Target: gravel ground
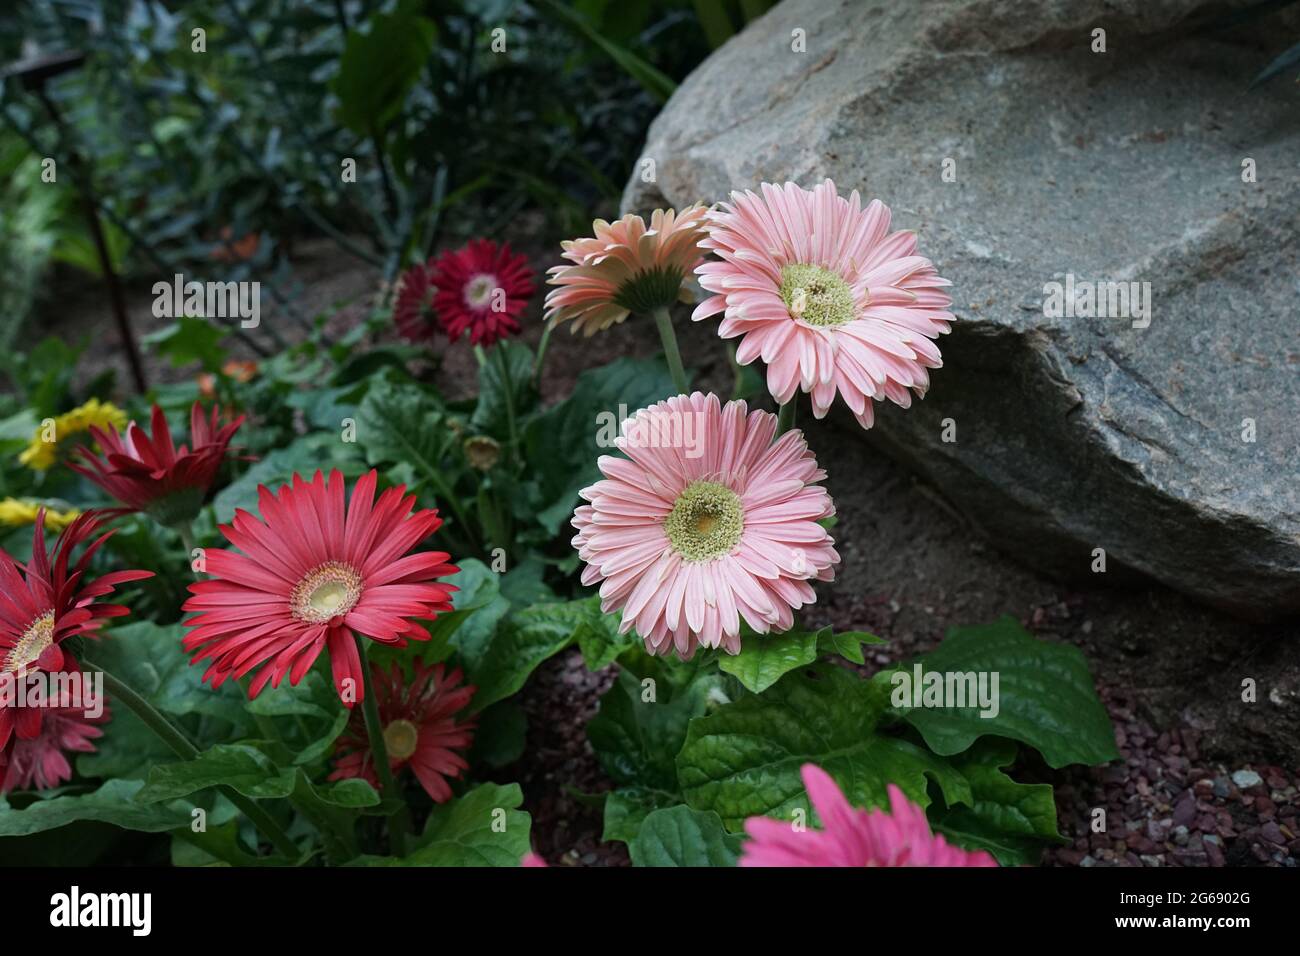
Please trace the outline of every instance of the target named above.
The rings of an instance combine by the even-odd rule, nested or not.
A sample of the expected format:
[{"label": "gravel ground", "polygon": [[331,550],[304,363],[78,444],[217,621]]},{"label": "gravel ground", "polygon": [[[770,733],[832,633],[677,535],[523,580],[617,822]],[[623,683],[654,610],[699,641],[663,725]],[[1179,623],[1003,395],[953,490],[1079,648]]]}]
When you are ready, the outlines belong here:
[{"label": "gravel ground", "polygon": [[[1071,642],[1088,654],[1124,760],[1106,768],[1023,768],[1028,777],[1056,785],[1060,827],[1069,844],[1045,853],[1044,863],[1059,865],[1295,865],[1300,855],[1300,667],[1295,663],[1296,621],[1264,626],[1237,621],[1146,581],[1103,587],[1092,581],[1063,584],[1040,576],[984,542],[937,491],[874,451],[850,420],[805,423],[839,510],[838,539],[843,560],[837,579],[805,617],[805,623],[870,630],[890,642],[876,649],[871,662],[880,667],[934,647],[948,628],[1013,615],[1044,639]],[[575,650],[544,663],[520,696],[529,719],[528,746],[522,759],[493,777],[521,782],[534,823],[534,848],[554,865],[628,865],[623,846],[600,844],[601,810],[588,796],[610,787],[586,741],[585,727],[613,673],[589,674]],[[329,325],[338,332],[364,314],[378,279],[373,271],[319,243],[300,243],[296,275],[308,291],[300,306],[309,314],[347,303]],[[566,395],[579,372],[623,354],[650,355],[659,347],[652,326],[632,322],[589,340],[556,333],[541,386],[547,402]],[[75,339],[87,334],[95,345],[84,364],[90,373],[121,362],[100,289],[68,288],[34,331]],[[690,324],[679,316],[682,351],[699,387],[730,393],[730,374],[710,323]],[[469,349],[443,349],[439,383],[452,396],[472,390],[476,364]],[[146,284],[128,296],[141,335],[156,328]],[[558,259],[553,251],[526,245],[540,274]],[[540,334],[540,294],[526,322],[526,337],[535,344]],[[1106,832],[1091,833],[1091,810],[1106,807]],[[152,381],[167,381],[192,373],[153,366]],[[1244,677],[1257,681],[1258,702],[1241,701]]]}]

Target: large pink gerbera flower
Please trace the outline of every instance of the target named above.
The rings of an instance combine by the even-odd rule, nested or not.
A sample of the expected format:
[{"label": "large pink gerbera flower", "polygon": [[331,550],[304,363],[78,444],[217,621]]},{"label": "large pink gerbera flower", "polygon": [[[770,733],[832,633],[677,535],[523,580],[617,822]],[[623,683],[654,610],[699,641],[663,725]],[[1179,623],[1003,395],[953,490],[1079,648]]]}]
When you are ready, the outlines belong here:
[{"label": "large pink gerbera flower", "polygon": [[429,342],[440,328],[437,314],[433,306],[434,288],[433,283],[434,265],[432,259],[427,263],[416,263],[404,272],[400,278],[393,311],[393,319],[400,335],[412,343],[419,344]]},{"label": "large pink gerbera flower", "polygon": [[749,867],[992,867],[998,864],[985,851],[968,851],[948,845],[942,836],[932,834],[923,809],[907,799],[896,785],[888,784],[891,814],[879,809],[869,811],[852,807],[831,777],[813,764],[805,764],[801,772],[810,800],[823,825],[824,830],[797,829],[789,822],[766,817],[750,817],[744,827],[750,839],[745,843],[739,865]]},{"label": "large pink gerbera flower", "polygon": [[[447,675],[443,663],[428,667],[417,661],[414,665],[414,677],[408,683],[396,663],[388,673],[376,665],[370,669],[390,768],[395,773],[408,764],[425,791],[437,804],[448,801],[453,793],[446,779],[459,777],[469,767],[461,752],[469,748],[477,721],[470,719],[458,721],[456,715],[470,703],[476,687],[459,685],[463,677],[459,667]],[[341,739],[331,780],[360,777],[379,788],[365,720],[359,711],[354,711],[346,735]]]},{"label": "large pink gerbera flower", "polygon": [[[96,602],[109,594],[120,584],[152,577],[152,571],[136,570],[116,571],[91,580],[87,575],[92,556],[114,532],[107,532],[91,541],[76,564],[71,564],[72,551],[95,534],[103,519],[92,510],[79,517],[61,533],[51,553],[46,552],[42,512],[35,525],[31,560],[22,566],[0,549],[0,672],[23,679],[36,670],[54,672],[75,666],[75,660],[61,646],[73,636],[93,637],[106,619],[129,614],[127,607]],[[0,748],[5,745],[16,728],[18,736],[30,740],[39,732],[44,708],[0,706]]]},{"label": "large pink gerbera flower", "polygon": [[705,236],[705,207],[695,206],[680,211],[654,210],[649,228],[641,217],[632,213],[613,223],[597,219],[593,224],[594,236],[563,242],[563,257],[573,263],[550,268],[548,284],[559,286],[547,294],[545,317],[557,324],[571,320],[573,333],[580,329],[588,336],[623,321],[630,313],[649,314],[660,308],[667,308],[682,297],[684,277],[702,260],[701,242]]},{"label": "large pink gerbera flower", "polygon": [[433,300],[434,310],[449,338],[454,342],[468,330],[472,344],[490,346],[499,340],[520,333],[520,326],[517,320],[536,289],[526,255],[513,255],[508,244],[499,245],[488,239],[475,239],[458,250],[445,252],[436,262],[433,280],[436,291]]},{"label": "large pink gerbera flower", "polygon": [[87,464],[70,466],[132,510],[147,511],[165,525],[191,520],[200,508],[224,461],[232,438],[244,421],[243,416],[221,425],[216,406],[207,417],[197,401],[191,408],[191,446],[181,445],[178,450],[173,443],[167,418],[157,405],[153,406],[151,419],[152,435],[132,421],[123,436],[92,427],[91,433],[104,453],[102,458],[83,447],[78,450]]},{"label": "large pink gerbera flower", "polygon": [[60,696],[58,701],[47,701],[40,707],[15,708],[20,711],[32,710],[41,712],[37,733],[28,739],[14,734],[0,749],[0,794],[19,789],[50,789],[70,779],[73,770],[66,754],[78,752],[95,752],[93,741],[103,735],[100,726],[109,720],[110,714],[106,701],[93,716],[83,702],[76,701],[70,687],[65,683],[52,681],[51,685]]},{"label": "large pink gerbera flower", "polygon": [[726,311],[718,332],[725,338],[740,336],[736,361],[746,365],[760,357],[767,365],[768,390],[784,405],[800,389],[811,394],[815,417],[824,417],[838,392],[864,428],[874,424],[873,400],[887,398],[906,409],[914,392],[923,398],[929,383],[928,369],[942,366],[934,338],[949,331],[951,299],[941,290],[951,283],[939,276],[930,260],[916,254],[916,235],[909,231],[889,232],[891,211],[878,200],[861,209],[858,192],[841,199],[829,179],[810,192],[788,182],[784,187],[763,183],[760,192],[733,193],[731,203],[710,214],[709,237],[703,244],[722,258],[698,266],[701,287],[716,294],[699,304],[692,316],[697,320]]},{"label": "large pink gerbera flower", "polygon": [[417,499],[401,486],[387,489],[375,500],[377,476],[374,470],[359,479],[346,506],[344,477],[336,469],[326,480],[319,470],[310,483],[298,476],[274,494],[264,486],[259,488],[260,520],[242,509],[220,531],[238,550],[208,550],[205,570],[216,579],[193,583],[184,610],[198,612],[186,622],[185,650],[195,652],[192,661],[211,660],[203,678],[215,685],[262,667],[248,689],[253,698],[269,683],[277,687],[286,674],[295,686],[323,650],[328,647],[335,686],[347,707],[363,698],[363,678],[353,632],[387,645],[404,646],[407,639],[428,640],[428,632],[417,622],[451,609],[450,593],[457,588],[434,580],[457,572],[443,552],[406,553],[442,525],[435,509],[412,510]]},{"label": "large pink gerbera flower", "polygon": [[722,407],[716,396],[697,393],[672,398],[639,412],[625,424],[617,445],[630,459],[602,455],[598,464],[606,478],[579,493],[590,503],[579,507],[572,522],[578,532],[572,542],[586,564],[581,581],[588,586],[600,581],[603,610],[622,609],[622,633],[634,628],[652,654],[676,653],[688,660],[700,644],[739,653],[741,618],[759,634],[792,627],[794,610],[815,600],[810,580],[831,580],[839,560],[831,538],[817,521],[835,514],[832,500],[818,482],[825,478],[799,430],[791,430],[774,443],[777,417],[735,400]]}]

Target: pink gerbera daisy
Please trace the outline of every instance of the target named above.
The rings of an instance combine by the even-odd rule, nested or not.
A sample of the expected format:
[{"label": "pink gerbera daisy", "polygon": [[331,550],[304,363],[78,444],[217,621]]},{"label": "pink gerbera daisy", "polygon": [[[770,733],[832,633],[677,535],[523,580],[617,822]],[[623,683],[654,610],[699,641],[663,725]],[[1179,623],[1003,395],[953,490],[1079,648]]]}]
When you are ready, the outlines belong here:
[{"label": "pink gerbera daisy", "polygon": [[400,278],[393,313],[394,322],[400,334],[409,341],[418,344],[429,342],[440,328],[437,315],[433,305],[435,290],[432,282],[434,269],[433,260],[426,263],[417,263],[404,272]]},{"label": "pink gerbera daisy", "polygon": [[433,300],[434,309],[449,338],[454,342],[469,330],[471,344],[489,346],[500,340],[520,333],[520,326],[517,320],[535,290],[533,275],[526,256],[512,254],[508,244],[499,245],[488,239],[475,239],[458,250],[445,252],[436,262],[433,280],[436,290]]},{"label": "pink gerbera daisy", "polygon": [[716,395],[679,395],[639,412],[624,425],[616,444],[629,458],[602,456],[598,462],[605,479],[579,493],[590,503],[579,507],[572,522],[578,533],[572,541],[584,562],[583,584],[599,583],[604,611],[622,609],[622,633],[635,628],[652,654],[676,653],[688,660],[700,645],[739,653],[741,619],[757,633],[786,630],[793,625],[793,610],[815,600],[810,580],[831,581],[839,559],[831,538],[818,521],[834,514],[833,502],[818,482],[825,478],[799,430],[789,431],[774,443],[777,417],[736,400],[722,407]]},{"label": "pink gerbera daisy", "polygon": [[[152,571],[137,570],[117,571],[92,579],[87,576],[92,556],[114,532],[107,532],[91,541],[75,565],[70,564],[73,550],[96,534],[102,519],[95,511],[85,512],[61,533],[51,553],[46,552],[42,512],[35,526],[31,560],[22,566],[0,549],[0,673],[29,677],[34,670],[56,672],[75,666],[75,661],[61,646],[73,636],[93,637],[105,619],[129,614],[127,607],[96,602],[109,594],[120,584],[152,577]],[[20,738],[32,740],[39,731],[43,709],[0,705],[0,748],[6,745],[15,729]]]},{"label": "pink gerbera daisy", "polygon": [[214,686],[262,667],[249,686],[249,697],[256,697],[268,682],[277,687],[286,674],[295,686],[324,649],[328,648],[335,686],[347,707],[363,698],[363,678],[353,632],[391,646],[405,646],[406,639],[427,640],[430,634],[417,622],[451,609],[450,594],[457,588],[434,580],[457,572],[443,552],[406,553],[442,525],[435,509],[414,511],[415,495],[406,496],[404,485],[387,489],[375,500],[377,476],[374,470],[359,479],[346,506],[344,477],[335,469],[327,479],[318,471],[310,483],[297,475],[276,493],[259,486],[259,518],[241,509],[220,531],[239,551],[209,549],[206,554],[206,571],[216,579],[193,583],[184,610],[198,612],[186,622],[185,650],[195,652],[192,661],[211,660],[204,677]]},{"label": "pink gerbera daisy", "polygon": [[152,436],[137,424],[131,421],[124,436],[92,426],[91,433],[104,453],[102,458],[84,447],[77,449],[87,464],[71,464],[73,469],[98,485],[131,510],[147,511],[165,525],[192,520],[215,481],[234,435],[244,421],[243,416],[221,425],[216,406],[207,417],[197,401],[191,408],[191,446],[181,445],[178,450],[173,443],[167,418],[156,404],[152,410]]},{"label": "pink gerbera daisy", "polygon": [[929,383],[928,369],[941,367],[940,353],[932,340],[949,331],[951,299],[942,290],[951,283],[939,276],[930,260],[916,254],[916,235],[909,231],[890,232],[891,210],[876,199],[863,210],[856,190],[845,200],[828,179],[810,192],[793,183],[760,185],[761,195],[746,190],[710,214],[709,237],[703,244],[722,258],[698,266],[701,287],[716,294],[701,302],[692,315],[697,320],[726,311],[718,331],[723,338],[741,337],[736,360],[745,365],[760,357],[767,365],[768,388],[779,403],[790,402],[798,389],[811,393],[815,417],[824,417],[838,392],[864,428],[874,424],[873,400],[887,398],[906,409],[913,393],[923,397]]},{"label": "pink gerbera daisy", "polygon": [[639,215],[630,214],[613,223],[597,219],[593,224],[594,236],[563,242],[563,257],[572,263],[550,268],[548,284],[559,286],[547,294],[545,317],[557,324],[571,320],[573,333],[580,329],[588,336],[623,321],[630,313],[649,314],[673,304],[683,296],[683,280],[702,259],[701,242],[705,237],[705,207],[693,206],[678,212],[671,210],[654,210],[649,227]]},{"label": "pink gerbera daisy", "polygon": [[[460,777],[469,766],[461,753],[471,745],[476,724],[474,719],[457,720],[456,714],[469,705],[476,687],[460,685],[463,672],[458,668],[447,674],[442,663],[429,667],[416,660],[413,679],[407,682],[396,663],[389,672],[372,665],[371,672],[389,765],[394,774],[408,764],[425,791],[435,803],[444,803],[453,795],[447,780]],[[346,735],[341,740],[331,780],[362,777],[378,789],[379,783],[363,715],[354,710]]]},{"label": "pink gerbera daisy", "polygon": [[879,809],[869,811],[852,807],[829,774],[813,764],[804,764],[801,774],[810,800],[823,825],[823,830],[797,829],[789,822],[766,817],[750,817],[744,827],[750,839],[745,844],[739,866],[753,867],[996,867],[995,860],[985,851],[969,851],[950,846],[942,836],[933,834],[922,808],[908,800],[897,786],[888,784],[891,814]]},{"label": "pink gerbera daisy", "polygon": [[71,688],[66,682],[51,680],[51,686],[62,698],[56,703],[47,700],[41,707],[15,708],[21,711],[32,709],[42,714],[36,734],[27,740],[15,734],[0,750],[0,794],[19,789],[50,789],[70,779],[73,771],[66,754],[76,752],[95,752],[93,741],[103,735],[99,725],[108,721],[110,714],[106,701],[93,716],[85,704],[76,701]]}]

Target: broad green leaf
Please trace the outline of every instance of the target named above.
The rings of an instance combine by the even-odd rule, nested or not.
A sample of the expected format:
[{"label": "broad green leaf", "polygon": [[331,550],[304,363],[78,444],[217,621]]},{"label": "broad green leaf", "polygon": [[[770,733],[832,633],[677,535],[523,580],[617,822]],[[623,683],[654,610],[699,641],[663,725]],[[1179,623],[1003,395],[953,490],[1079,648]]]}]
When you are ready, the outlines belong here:
[{"label": "broad green leaf", "polygon": [[970,782],[973,804],[944,808],[932,807],[930,815],[936,831],[944,834],[953,844],[969,849],[987,850],[1004,866],[1037,864],[1046,843],[1064,841],[1057,828],[1055,803],[1051,784],[1021,784],[1000,769],[1014,762],[1017,745],[1001,738],[983,738],[968,752],[954,759],[954,766]]},{"label": "broad green leaf", "polygon": [[225,785],[250,798],[278,798],[288,796],[294,789],[294,770],[277,768],[271,759],[252,746],[244,744],[219,744],[201,753],[192,760],[152,767],[145,785],[135,797],[139,803],[151,803],[179,798],[207,788]]},{"label": "broad green leaf", "polygon": [[[995,735],[1019,741],[1037,749],[1053,769],[1074,763],[1099,764],[1118,758],[1112,724],[1095,691],[1093,680],[1083,653],[1074,647],[1042,641],[1029,634],[1010,616],[990,625],[952,629],[940,647],[921,659],[922,674],[936,672],[941,675],[988,674],[987,690],[992,690],[992,674],[998,675],[997,716],[983,717],[979,705],[911,708],[908,688],[915,683],[915,668],[902,668],[890,677],[895,710],[920,732],[926,743],[940,756],[965,752],[980,736]],[[906,687],[897,673],[910,678]]]},{"label": "broad green leaf", "polygon": [[688,722],[708,711],[712,698],[720,691],[721,679],[705,672],[684,687],[676,688],[669,682],[647,678],[645,683],[629,670],[622,668],[615,683],[601,699],[599,713],[587,724],[588,737],[604,769],[617,784],[675,793],[679,792],[676,756],[687,736]]},{"label": "broad green leaf", "polygon": [[357,862],[367,865],[398,866],[475,866],[516,867],[530,848],[529,838],[531,822],[529,814],[518,809],[522,804],[522,792],[518,785],[482,784],[450,802],[436,806],[430,815],[418,848],[403,858],[363,858]]},{"label": "broad green leaf", "polygon": [[607,793],[603,813],[603,830],[601,838],[603,842],[619,841],[630,843],[637,835],[645,818],[653,811],[679,805],[681,801],[680,793],[672,793],[641,787],[624,787]]},{"label": "broad green leaf", "polygon": [[811,663],[817,659],[819,633],[793,630],[778,635],[746,634],[739,655],[721,657],[719,665],[724,672],[732,674],[752,693],[762,693],[788,672]]},{"label": "broad green leaf", "polygon": [[[503,443],[509,439],[507,397],[512,401],[517,428],[525,415],[536,404],[536,394],[532,386],[533,355],[531,349],[520,341],[502,341],[487,351],[487,362],[478,369],[479,396],[470,424],[480,431],[490,435]],[[509,389],[501,367],[503,357],[509,372]]]},{"label": "broad green leaf", "polygon": [[338,97],[337,117],[342,124],[357,134],[379,133],[388,127],[401,112],[406,96],[419,79],[422,70],[433,50],[437,32],[433,23],[421,16],[398,12],[374,14],[364,28],[348,31],[337,74],[332,83],[332,90]]},{"label": "broad green leaf", "polygon": [[805,763],[814,763],[834,777],[852,805],[869,807],[887,804],[887,784],[893,783],[920,806],[928,806],[927,782],[937,781],[949,805],[970,802],[970,785],[946,762],[904,739],[883,735],[876,728],[885,707],[879,691],[840,667],[820,665],[813,677],[805,671],[789,674],[762,696],[747,696],[691,723],[677,762],[678,776],[687,803],[696,810],[715,810],[729,830],[740,830],[746,817],[763,814],[788,818],[795,809],[811,810],[799,772]]},{"label": "broad green leaf", "polygon": [[350,485],[366,470],[356,457],[354,444],[339,441],[337,433],[316,433],[301,438],[284,448],[275,450],[263,457],[246,472],[219,493],[213,501],[216,522],[229,523],[238,508],[258,515],[259,486],[264,485],[273,492],[290,483],[295,473],[309,481],[319,469],[327,474],[333,469],[338,468]]},{"label": "broad green leaf", "polygon": [[635,867],[721,867],[734,866],[740,854],[742,840],[739,836],[727,833],[718,815],[711,811],[696,811],[683,805],[656,810],[646,816],[635,839],[629,845],[629,853]]},{"label": "broad green leaf", "polygon": [[624,359],[581,373],[570,396],[532,419],[525,430],[524,443],[536,483],[535,489],[537,521],[552,535],[568,522],[579,500],[578,492],[601,477],[597,463],[601,454],[610,454],[621,417],[676,393],[666,366],[661,360]]},{"label": "broad green leaf", "polygon": [[6,797],[0,795],[0,836],[24,836],[63,826],[76,821],[99,821],[132,830],[155,832],[190,826],[190,807],[173,802],[144,805],[134,799],[141,788],[141,782],[130,780],[110,780],[94,791],[79,795],[63,795],[38,800],[21,810],[12,809]]},{"label": "broad green leaf", "polygon": [[422,478],[437,481],[443,477],[443,459],[457,438],[449,424],[440,401],[432,394],[413,384],[397,383],[387,376],[379,380],[370,388],[357,413],[357,438],[370,464],[377,465],[388,462],[410,464]]}]

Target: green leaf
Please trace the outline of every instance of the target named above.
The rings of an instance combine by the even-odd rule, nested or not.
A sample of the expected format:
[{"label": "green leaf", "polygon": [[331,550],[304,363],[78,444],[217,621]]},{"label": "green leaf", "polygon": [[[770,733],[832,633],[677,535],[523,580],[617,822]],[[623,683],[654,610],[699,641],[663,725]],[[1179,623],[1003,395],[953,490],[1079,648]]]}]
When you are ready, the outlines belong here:
[{"label": "green leaf", "polygon": [[936,831],[944,834],[953,844],[968,849],[988,850],[1004,866],[1030,865],[1039,863],[1045,843],[1065,843],[1057,828],[1055,803],[1051,784],[1021,784],[1000,769],[1015,761],[1016,744],[999,738],[983,738],[969,752],[954,759],[954,766],[964,775],[972,788],[973,804],[931,809],[931,819]]},{"label": "green leaf", "polygon": [[525,748],[527,728],[527,718],[522,708],[512,700],[503,700],[489,707],[480,714],[470,759],[473,764],[483,763],[492,768],[500,768],[508,765],[521,757]]},{"label": "green leaf", "polygon": [[228,355],[221,344],[226,332],[215,323],[202,318],[183,317],[160,330],[143,337],[142,342],[162,357],[167,358],[174,367],[179,367],[198,361],[207,372],[218,372]]},{"label": "green leaf", "polygon": [[152,767],[146,784],[135,797],[138,802],[151,803],[175,799],[208,788],[225,785],[250,798],[281,798],[289,795],[294,789],[294,770],[277,768],[271,759],[252,746],[244,744],[219,744],[201,753],[192,760]]},{"label": "green leaf", "polygon": [[[789,672],[817,660],[819,632],[788,631],[779,635],[748,634],[744,637],[740,654],[721,657],[719,665],[724,672],[734,675],[752,693],[762,693]],[[830,628],[824,631],[829,636]]]},{"label": "green leaf", "polygon": [[952,629],[938,649],[921,659],[922,673],[990,675],[988,687],[992,691],[992,674],[998,675],[997,716],[982,717],[979,705],[912,708],[903,702],[912,700],[898,674],[905,674],[913,684],[915,669],[900,670],[891,677],[896,710],[919,731],[927,744],[940,756],[961,753],[982,735],[995,735],[1019,741],[1037,749],[1053,769],[1074,763],[1101,764],[1119,757],[1111,721],[1097,696],[1085,657],[1077,648],[1037,640],[1008,615],[992,625]]},{"label": "green leaf", "polygon": [[174,803],[143,805],[135,800],[142,783],[132,780],[110,780],[96,790],[82,795],[66,795],[38,800],[21,810],[12,809],[6,797],[0,795],[0,836],[24,836],[64,826],[75,821],[99,821],[132,830],[158,832],[189,826],[191,819],[189,806]]},{"label": "green leaf", "polygon": [[624,787],[607,793],[604,804],[602,842],[618,841],[629,843],[635,839],[645,818],[655,810],[679,805],[681,801],[680,794],[639,787]]},{"label": "green leaf", "polygon": [[376,382],[369,390],[357,413],[357,438],[370,464],[377,465],[387,462],[406,462],[426,478],[440,479],[444,470],[443,460],[455,440],[455,434],[449,426],[440,400],[416,385],[395,383],[391,378],[385,377]]},{"label": "green leaf", "polygon": [[579,629],[589,626],[594,613],[600,613],[590,598],[582,601],[542,604],[516,611],[498,622],[495,628],[486,634],[464,625],[451,639],[464,661],[469,680],[477,689],[471,707],[475,712],[518,691],[537,666],[570,644]]},{"label": "green leaf", "polygon": [[555,535],[570,518],[579,501],[578,492],[602,477],[597,464],[601,454],[610,454],[622,412],[628,415],[676,392],[666,366],[661,360],[624,359],[581,373],[570,396],[532,419],[525,429],[524,443],[535,480],[536,518],[549,534]]},{"label": "green leaf", "polygon": [[836,654],[856,664],[865,664],[865,657],[862,650],[862,644],[883,644],[888,642],[867,632],[857,631],[834,633],[828,627],[818,633],[818,653],[823,654]]},{"label": "green leaf", "polygon": [[662,102],[667,100],[676,89],[676,83],[652,65],[625,48],[604,37],[585,16],[557,0],[541,0],[542,6],[571,28],[603,51],[646,90]]},{"label": "green leaf", "polygon": [[834,777],[853,806],[871,807],[887,803],[887,785],[892,782],[920,806],[928,805],[927,781],[937,781],[948,805],[970,801],[970,786],[950,765],[904,739],[882,735],[876,728],[885,706],[879,690],[838,666],[819,665],[815,677],[805,671],[789,674],[762,696],[747,696],[689,724],[686,741],[676,760],[679,780],[687,803],[696,810],[715,810],[729,830],[739,830],[748,816],[764,814],[788,818],[795,808],[811,811],[799,772],[804,763],[814,763]]},{"label": "green leaf", "polygon": [[400,113],[407,95],[419,79],[421,71],[432,53],[437,33],[434,24],[423,17],[402,13],[377,13],[368,20],[368,30],[353,29],[347,33],[338,73],[330,86],[340,101],[336,111],[338,121],[357,134],[379,133],[388,127]]},{"label": "green leaf", "polygon": [[700,812],[683,805],[652,811],[644,820],[636,837],[628,846],[633,865],[641,867],[718,867],[734,866],[740,854],[742,838],[726,832],[718,815],[711,811]]},{"label": "green leaf", "polygon": [[506,785],[484,784],[447,803],[435,806],[429,817],[418,849],[403,858],[363,858],[360,862],[370,865],[399,866],[479,866],[506,867],[517,866],[530,848],[529,838],[531,822],[530,815],[518,809],[522,804],[522,792],[517,784]]},{"label": "green leaf", "polygon": [[[536,402],[536,394],[532,386],[533,354],[529,346],[517,341],[501,341],[487,352],[487,361],[478,370],[479,396],[471,421],[473,427],[483,433],[489,434],[504,443],[509,437],[507,402],[508,396],[513,402],[514,413],[518,421]],[[502,375],[501,362],[503,355],[510,372],[509,384]]]},{"label": "green leaf", "polygon": [[588,724],[588,736],[599,760],[609,776],[618,784],[652,789],[672,794],[679,792],[676,756],[687,736],[687,728],[691,719],[705,714],[721,687],[721,680],[716,674],[702,673],[683,686],[675,687],[669,681],[646,677],[646,683],[630,670],[622,669],[615,683],[601,699],[598,713]]},{"label": "green leaf", "polygon": [[273,492],[291,482],[295,473],[309,481],[318,469],[328,474],[333,468],[338,468],[350,485],[365,469],[355,456],[354,444],[339,441],[337,433],[316,433],[299,439],[284,448],[274,450],[262,458],[215,497],[213,507],[217,523],[230,523],[237,508],[258,514],[258,487],[263,484]]}]

